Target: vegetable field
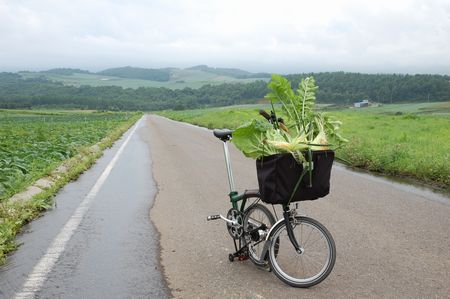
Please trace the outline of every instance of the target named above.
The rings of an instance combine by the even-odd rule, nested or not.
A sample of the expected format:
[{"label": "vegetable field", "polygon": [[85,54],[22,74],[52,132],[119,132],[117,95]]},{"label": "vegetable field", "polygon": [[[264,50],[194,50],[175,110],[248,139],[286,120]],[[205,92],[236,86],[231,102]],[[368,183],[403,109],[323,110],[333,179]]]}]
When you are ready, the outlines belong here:
[{"label": "vegetable field", "polygon": [[[345,109],[327,113],[342,121],[341,133],[350,142],[337,150],[337,157],[342,159],[350,165],[381,173],[411,177],[450,190],[450,124],[449,101],[439,103],[385,105],[379,108]],[[263,119],[258,115],[259,105],[257,108],[247,107],[220,108],[184,111],[166,111],[159,114],[173,119],[211,128],[227,128],[234,129],[245,121],[253,119]]]},{"label": "vegetable field", "polygon": [[62,161],[75,155],[83,147],[92,145],[98,142],[113,129],[136,118],[138,114],[124,113],[75,112],[53,111],[32,112],[26,111],[0,110],[0,201],[22,190],[32,182],[54,170]]},{"label": "vegetable field", "polygon": [[[118,113],[106,112],[28,111],[0,110],[0,264],[4,263],[6,254],[16,249],[15,237],[20,231],[22,226],[38,216],[40,212],[51,206],[51,196],[68,182],[90,167],[101,154],[103,149],[109,146],[127,130],[140,117],[142,113]],[[29,200],[23,201],[11,201],[5,200],[13,194],[21,191],[38,179],[49,174],[64,161],[68,162],[65,176],[54,178],[53,185]],[[98,150],[89,150],[89,146],[98,145]]]}]

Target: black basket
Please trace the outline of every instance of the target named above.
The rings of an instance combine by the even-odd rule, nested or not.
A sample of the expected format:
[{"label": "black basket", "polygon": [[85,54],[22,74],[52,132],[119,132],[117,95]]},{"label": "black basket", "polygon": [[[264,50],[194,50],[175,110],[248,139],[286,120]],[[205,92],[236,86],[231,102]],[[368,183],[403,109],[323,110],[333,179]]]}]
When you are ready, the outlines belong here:
[{"label": "black basket", "polygon": [[[303,165],[297,163],[291,154],[276,154],[256,160],[257,174],[261,198],[264,202],[272,204],[287,204],[303,171]],[[326,196],[329,192],[330,186],[330,178],[332,165],[334,158],[334,151],[328,150],[324,151],[312,151],[312,161],[313,166],[311,188],[310,185],[310,178],[309,171],[306,171],[291,201],[292,202],[298,201],[313,200]],[[304,155],[308,158],[308,152]]]}]

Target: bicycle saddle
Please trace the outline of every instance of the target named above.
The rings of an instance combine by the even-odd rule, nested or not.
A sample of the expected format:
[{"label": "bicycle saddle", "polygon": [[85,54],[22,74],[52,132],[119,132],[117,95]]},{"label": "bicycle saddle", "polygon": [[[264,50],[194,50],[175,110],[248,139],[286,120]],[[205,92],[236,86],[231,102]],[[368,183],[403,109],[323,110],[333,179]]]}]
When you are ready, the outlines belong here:
[{"label": "bicycle saddle", "polygon": [[213,132],[214,136],[218,138],[224,142],[228,141],[231,139],[233,131],[232,130],[224,129],[214,129]]}]

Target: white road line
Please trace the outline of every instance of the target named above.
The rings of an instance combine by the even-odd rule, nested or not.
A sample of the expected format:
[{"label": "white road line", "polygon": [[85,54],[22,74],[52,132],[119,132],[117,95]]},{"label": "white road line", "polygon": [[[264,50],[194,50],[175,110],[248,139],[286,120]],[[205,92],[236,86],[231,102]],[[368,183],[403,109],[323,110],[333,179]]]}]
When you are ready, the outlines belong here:
[{"label": "white road line", "polygon": [[15,294],[15,299],[34,298],[37,292],[41,289],[49,274],[64,251],[67,244],[80,224],[86,213],[88,211],[92,201],[94,199],[111,172],[124,149],[141,122],[143,118],[141,118],[136,124],[115,155],[84,199],[56,237],[43,257],[39,261],[28,276],[20,292]]}]

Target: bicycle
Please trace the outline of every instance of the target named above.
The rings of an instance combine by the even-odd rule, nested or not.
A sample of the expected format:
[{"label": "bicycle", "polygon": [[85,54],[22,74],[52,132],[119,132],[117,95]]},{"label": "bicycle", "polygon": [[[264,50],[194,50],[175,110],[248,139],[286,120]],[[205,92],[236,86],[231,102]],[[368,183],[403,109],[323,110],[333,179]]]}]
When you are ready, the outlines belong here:
[{"label": "bicycle", "polygon": [[[324,280],[332,271],[336,257],[336,249],[334,241],[329,231],[319,222],[309,217],[297,215],[298,203],[291,209],[290,202],[282,204],[283,210],[283,217],[277,221],[267,207],[259,203],[261,199],[260,190],[247,190],[240,195],[236,190],[231,165],[228,143],[232,138],[233,130],[216,130],[212,133],[223,142],[224,154],[230,190],[229,196],[232,206],[225,217],[221,215],[212,215],[207,217],[207,221],[221,219],[226,222],[228,232],[233,239],[236,252],[229,254],[230,263],[236,258],[241,261],[249,258],[256,265],[272,271],[280,280],[289,285],[295,287],[307,288],[317,284]],[[274,113],[270,116],[263,111],[259,111],[268,121],[273,121]],[[247,208],[247,200],[254,200]]]}]

